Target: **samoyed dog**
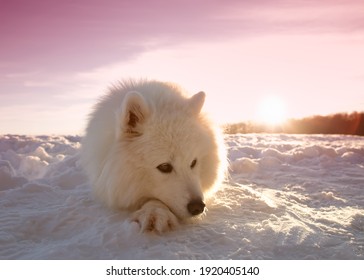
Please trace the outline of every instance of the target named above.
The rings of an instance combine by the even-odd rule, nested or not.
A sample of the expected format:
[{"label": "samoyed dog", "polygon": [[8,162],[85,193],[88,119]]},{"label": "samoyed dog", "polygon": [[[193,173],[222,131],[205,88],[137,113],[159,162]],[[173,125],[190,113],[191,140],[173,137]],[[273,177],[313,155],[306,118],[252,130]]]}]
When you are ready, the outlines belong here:
[{"label": "samoyed dog", "polygon": [[205,92],[200,92],[188,98],[179,86],[174,84],[155,81],[125,81],[111,88],[108,94],[99,101],[91,114],[82,143],[81,162],[90,180],[95,196],[109,207],[131,211],[131,219],[139,224],[141,231],[152,231],[160,233],[171,230],[190,217],[199,215],[205,211],[205,199],[220,183],[225,173],[226,154],[221,137],[215,128],[201,111],[205,98]]}]

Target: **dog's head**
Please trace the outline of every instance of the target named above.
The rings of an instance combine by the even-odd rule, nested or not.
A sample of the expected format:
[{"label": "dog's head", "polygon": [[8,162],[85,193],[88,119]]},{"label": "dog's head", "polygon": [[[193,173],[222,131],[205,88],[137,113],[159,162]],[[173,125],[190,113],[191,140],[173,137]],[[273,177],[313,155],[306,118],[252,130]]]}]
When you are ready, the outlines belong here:
[{"label": "dog's head", "polygon": [[219,163],[218,148],[210,127],[200,112],[206,95],[201,91],[190,98],[183,98],[179,96],[174,100],[164,101],[160,99],[157,104],[153,103],[140,93],[136,92],[130,92],[125,97],[120,115],[119,139],[132,172],[138,174],[136,179],[141,200],[156,199],[164,203],[175,215],[182,219],[200,214],[205,210],[204,195],[212,186],[218,175]]}]

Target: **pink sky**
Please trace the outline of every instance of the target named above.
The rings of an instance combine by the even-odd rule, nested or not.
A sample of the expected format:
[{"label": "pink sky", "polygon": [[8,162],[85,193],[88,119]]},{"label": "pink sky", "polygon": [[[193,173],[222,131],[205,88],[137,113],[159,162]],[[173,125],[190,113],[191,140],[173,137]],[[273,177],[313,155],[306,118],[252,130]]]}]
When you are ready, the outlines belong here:
[{"label": "pink sky", "polygon": [[72,1],[23,0],[0,1],[0,133],[37,134],[82,134],[90,107],[112,82],[118,79],[145,77],[176,82],[192,93],[203,90],[207,93],[206,111],[220,123],[257,119],[260,105],[267,96],[276,96],[284,102],[287,117],[301,117],[316,114],[327,114],[339,112],[364,111],[364,2],[359,0],[305,1],[264,0],[246,1],[231,0],[225,1],[170,1],[166,0],[152,1],[85,0]]}]

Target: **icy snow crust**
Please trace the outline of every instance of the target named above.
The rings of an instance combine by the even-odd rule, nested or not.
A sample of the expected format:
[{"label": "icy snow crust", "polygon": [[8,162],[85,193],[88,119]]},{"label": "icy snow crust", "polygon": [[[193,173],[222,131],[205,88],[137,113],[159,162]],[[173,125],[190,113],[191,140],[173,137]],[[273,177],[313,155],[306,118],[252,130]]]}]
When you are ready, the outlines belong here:
[{"label": "icy snow crust", "polygon": [[126,213],[113,211],[105,208],[93,199],[85,176],[78,164],[80,143],[80,137],[56,137],[0,136],[0,259],[364,259],[364,138],[352,136],[247,134],[225,136],[231,167],[229,179],[208,203],[208,214],[200,220],[184,224],[178,230],[164,235],[140,234],[138,225],[129,221]]}]

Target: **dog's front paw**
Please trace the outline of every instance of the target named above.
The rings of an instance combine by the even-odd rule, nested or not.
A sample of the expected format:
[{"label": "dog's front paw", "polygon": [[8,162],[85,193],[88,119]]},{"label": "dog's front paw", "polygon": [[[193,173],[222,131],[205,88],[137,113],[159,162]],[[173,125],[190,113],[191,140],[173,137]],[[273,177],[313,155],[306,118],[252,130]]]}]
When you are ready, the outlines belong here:
[{"label": "dog's front paw", "polygon": [[178,226],[178,220],[174,214],[170,211],[168,207],[161,202],[157,200],[151,200],[146,203],[137,211],[132,215],[132,220],[139,223],[142,232],[155,232],[160,233],[170,231],[174,229]]}]

